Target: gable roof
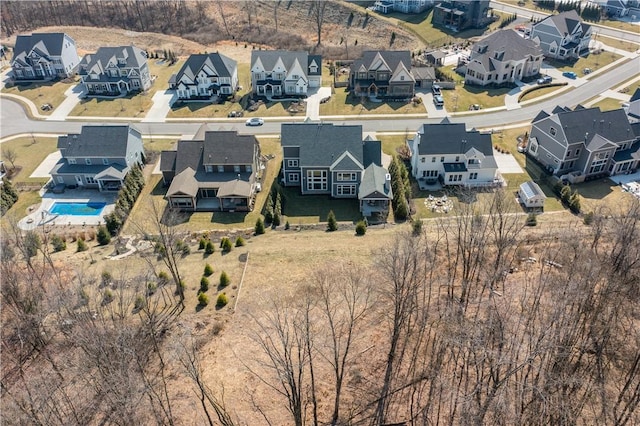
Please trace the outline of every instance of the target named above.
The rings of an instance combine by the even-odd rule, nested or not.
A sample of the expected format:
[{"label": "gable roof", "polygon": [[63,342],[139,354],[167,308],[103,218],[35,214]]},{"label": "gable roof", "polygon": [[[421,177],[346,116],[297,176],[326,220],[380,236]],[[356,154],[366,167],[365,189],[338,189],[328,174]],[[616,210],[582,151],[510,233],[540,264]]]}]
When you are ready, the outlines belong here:
[{"label": "gable roof", "polygon": [[467,131],[464,123],[454,123],[444,124],[424,124],[419,128],[418,132],[421,136],[418,151],[419,155],[465,154],[472,148],[482,153],[486,157],[482,164],[490,167],[492,160],[495,164],[493,157],[493,148],[490,134],[482,133],[475,130]]},{"label": "gable roof", "polygon": [[369,198],[380,198],[385,197],[389,199],[393,198],[392,188],[390,182],[387,183],[386,179],[388,174],[387,169],[375,164],[370,164],[364,171],[358,192],[358,199]]},{"label": "gable roof", "polygon": [[309,122],[307,123],[283,123],[281,127],[281,147],[300,147],[300,167],[307,167],[315,166],[322,167],[329,167],[347,150],[361,165],[363,162],[362,125],[335,125],[331,123],[319,123]]},{"label": "gable roof", "polygon": [[212,53],[208,54],[192,54],[183,65],[177,73],[171,76],[170,82],[177,82],[181,80],[184,75],[193,81],[201,70],[206,65],[213,69],[217,72],[217,76],[222,77],[231,77],[237,67],[237,62],[234,60],[224,55],[217,53]]},{"label": "gable roof", "polygon": [[195,197],[198,191],[198,183],[195,177],[195,171],[191,168],[188,167],[174,177],[167,191],[166,196],[169,196],[183,194]]},{"label": "gable roof", "polygon": [[541,197],[546,200],[546,196],[538,184],[532,181],[528,181],[521,184],[520,188],[522,192],[529,201],[535,197]]},{"label": "gable roof", "polygon": [[358,70],[363,67],[368,70],[375,66],[380,66],[380,59],[386,67],[391,71],[397,70],[400,63],[402,63],[405,69],[411,69],[411,55],[409,51],[364,51],[361,58],[354,61],[351,68],[353,70]]},{"label": "gable roof", "polygon": [[104,125],[100,126],[86,125],[82,127],[80,134],[70,134],[66,136],[59,136],[57,148],[64,151],[62,157],[126,157],[130,144],[134,138],[141,140],[141,134],[139,130],[131,125]]},{"label": "gable roof", "polygon": [[217,131],[213,132],[205,132],[204,138],[203,157],[203,164],[253,164],[254,149],[258,142],[254,135],[240,135],[235,131]]},{"label": "gable roof", "polygon": [[[140,68],[148,61],[145,52],[141,49],[131,45],[130,46],[108,47],[100,47],[96,53],[85,55],[81,60],[78,73],[81,75],[86,75],[92,72],[101,73],[105,70],[110,62],[114,62],[116,66],[130,68]],[[125,65],[119,65],[119,59],[125,59]]]},{"label": "gable roof", "polygon": [[47,56],[60,56],[63,50],[65,35],[65,33],[34,33],[30,35],[17,35],[14,51],[14,60],[22,55],[26,55],[35,47],[42,53]]},{"label": "gable roof", "polygon": [[[297,61],[306,73],[309,73],[308,66],[311,62],[311,58],[307,52],[301,51],[271,50],[253,50],[251,54],[251,68],[252,70],[257,60],[259,59],[265,70],[272,70],[280,59],[287,70],[290,70],[294,63]],[[318,64],[321,73],[321,56],[317,56],[313,56],[317,62],[320,57]]]},{"label": "gable roof", "polygon": [[552,23],[557,28],[560,35],[571,34],[575,31],[578,26],[582,26],[583,33],[586,33],[591,26],[589,24],[583,23],[578,13],[574,10],[570,10],[555,15],[551,15],[537,23],[533,24],[533,30],[539,25]]},{"label": "gable roof", "polygon": [[485,70],[493,70],[492,62],[496,61],[500,62],[519,61],[531,56],[542,56],[542,49],[532,40],[522,38],[515,30],[509,29],[496,31],[473,46],[470,57],[471,62],[476,61],[482,64]]}]

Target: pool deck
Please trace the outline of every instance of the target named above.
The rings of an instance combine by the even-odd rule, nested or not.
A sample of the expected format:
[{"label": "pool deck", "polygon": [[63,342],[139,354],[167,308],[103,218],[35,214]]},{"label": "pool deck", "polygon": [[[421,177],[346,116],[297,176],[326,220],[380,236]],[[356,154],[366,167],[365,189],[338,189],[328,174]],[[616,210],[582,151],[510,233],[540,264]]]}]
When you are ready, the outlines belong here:
[{"label": "pool deck", "polygon": [[[54,194],[48,191],[42,195],[42,201],[39,207],[33,211],[23,219],[19,221],[18,226],[24,230],[33,230],[40,226],[74,225],[89,226],[94,226],[104,224],[104,216],[110,214],[114,210],[117,193],[100,192],[96,190],[69,190],[62,194]],[[106,204],[100,215],[53,215],[49,213],[52,207],[55,202],[102,203]]]}]

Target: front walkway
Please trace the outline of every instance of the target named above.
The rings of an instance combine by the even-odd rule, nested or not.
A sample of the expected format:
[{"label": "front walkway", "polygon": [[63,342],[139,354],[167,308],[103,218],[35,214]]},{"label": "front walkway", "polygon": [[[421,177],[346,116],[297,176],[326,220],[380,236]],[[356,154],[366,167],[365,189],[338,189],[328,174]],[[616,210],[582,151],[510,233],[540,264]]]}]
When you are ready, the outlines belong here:
[{"label": "front walkway", "polygon": [[55,109],[51,115],[47,117],[47,120],[52,121],[64,121],[69,115],[74,108],[79,104],[82,97],[84,93],[84,88],[82,84],[78,84],[67,89],[64,93],[66,97],[64,101]]}]

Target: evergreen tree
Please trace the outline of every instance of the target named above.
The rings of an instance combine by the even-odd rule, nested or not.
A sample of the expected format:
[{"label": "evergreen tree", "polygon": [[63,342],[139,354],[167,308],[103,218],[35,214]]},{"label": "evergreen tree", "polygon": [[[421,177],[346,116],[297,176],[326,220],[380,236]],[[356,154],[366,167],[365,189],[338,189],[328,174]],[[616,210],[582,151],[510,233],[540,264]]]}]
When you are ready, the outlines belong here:
[{"label": "evergreen tree", "polygon": [[338,227],[337,221],[334,213],[333,210],[330,210],[327,217],[327,230],[331,232],[335,231],[339,228]]}]

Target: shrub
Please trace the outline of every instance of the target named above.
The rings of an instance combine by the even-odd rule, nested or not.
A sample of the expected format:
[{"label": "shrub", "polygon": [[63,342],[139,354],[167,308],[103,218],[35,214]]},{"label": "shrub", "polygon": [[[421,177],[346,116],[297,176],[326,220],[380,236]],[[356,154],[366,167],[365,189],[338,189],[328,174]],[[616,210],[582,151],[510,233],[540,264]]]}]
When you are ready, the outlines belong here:
[{"label": "shrub", "polygon": [[209,280],[207,277],[203,276],[200,281],[200,292],[204,292],[208,291],[209,287]]},{"label": "shrub", "polygon": [[560,192],[561,199],[563,203],[568,204],[569,204],[572,195],[570,186],[568,185],[564,185],[566,186],[563,186]]},{"label": "shrub", "polygon": [[337,221],[334,212],[330,210],[327,217],[327,230],[331,232],[336,231],[338,228]]},{"label": "shrub", "polygon": [[166,284],[169,280],[169,276],[167,272],[165,271],[160,271],[157,276],[158,280],[158,281],[161,285]]},{"label": "shrub", "polygon": [[198,249],[201,250],[205,249],[205,248],[207,244],[207,240],[203,237],[201,239],[200,237]]},{"label": "shrub", "polygon": [[591,225],[593,222],[594,218],[594,214],[593,212],[589,212],[584,215],[583,221],[585,225]]},{"label": "shrub", "polygon": [[230,281],[229,277],[228,276],[225,271],[222,271],[220,275],[219,283],[220,287],[224,288],[225,287],[229,285]]},{"label": "shrub", "polygon": [[412,232],[414,236],[417,236],[421,234],[422,232],[423,227],[423,223],[422,220],[418,219],[414,219],[412,222]]},{"label": "shrub", "polygon": [[96,232],[92,229],[86,232],[86,237],[87,241],[91,241],[95,240],[96,236]]},{"label": "shrub", "polygon": [[356,234],[356,235],[360,236],[365,235],[367,227],[366,223],[365,222],[361,220],[356,225],[356,230],[355,228]]},{"label": "shrub", "polygon": [[77,241],[77,252],[82,252],[88,250],[88,247],[86,243],[83,238],[78,238]]},{"label": "shrub", "polygon": [[29,258],[36,256],[39,250],[41,249],[42,243],[41,239],[38,233],[34,231],[27,231],[24,238],[24,245],[25,255]]},{"label": "shrub", "polygon": [[281,225],[281,219],[280,215],[278,211],[275,211],[273,215],[272,224],[272,225],[274,228]]},{"label": "shrub", "polygon": [[241,247],[245,245],[246,244],[244,238],[240,236],[236,238],[235,245],[237,247]]},{"label": "shrub", "polygon": [[283,229],[288,230],[290,229],[290,226],[289,221],[286,221],[285,226],[286,227]]},{"label": "shrub", "polygon": [[119,216],[119,215],[114,212],[112,212],[112,213],[104,217],[106,227],[111,235],[116,235],[121,227],[122,225],[122,221]]},{"label": "shrub", "polygon": [[101,284],[102,286],[106,286],[111,282],[113,278],[111,273],[108,271],[103,271],[101,275]]},{"label": "shrub", "polygon": [[144,297],[140,295],[138,295],[135,300],[134,305],[134,309],[139,310],[140,308],[141,310],[144,305]]},{"label": "shrub", "polygon": [[100,226],[98,229],[97,236],[97,240],[100,245],[105,245],[109,244],[111,240],[111,236],[109,232],[105,226]]},{"label": "shrub", "polygon": [[579,194],[575,190],[571,195],[568,202],[570,210],[574,213],[576,214],[580,213],[581,209],[581,206]]},{"label": "shrub", "polygon": [[209,276],[213,274],[214,271],[211,265],[210,264],[206,264],[204,268],[204,274],[205,276]]},{"label": "shrub", "polygon": [[212,241],[207,241],[205,248],[205,253],[207,254],[211,254],[215,252],[215,247]]},{"label": "shrub", "polygon": [[537,217],[535,213],[529,213],[528,217],[527,215],[526,224],[528,226],[536,226],[537,224]]},{"label": "shrub", "polygon": [[255,230],[254,228],[255,235],[260,235],[265,233],[265,228],[263,220],[260,218],[258,218],[255,225]]},{"label": "shrub", "polygon": [[231,251],[233,246],[230,239],[226,237],[223,237],[221,241],[221,248],[223,253],[227,253]]},{"label": "shrub", "polygon": [[66,250],[66,241],[61,237],[57,235],[54,235],[51,239],[51,243],[55,252],[58,252]]},{"label": "shrub", "polygon": [[176,248],[181,252],[183,256],[189,255],[191,251],[190,246],[186,242],[182,240],[178,240],[176,243]]},{"label": "shrub", "polygon": [[107,289],[106,289],[103,294],[103,303],[109,303],[114,300],[114,296],[111,290]]},{"label": "shrub", "polygon": [[200,306],[204,307],[208,305],[209,301],[209,300],[208,296],[204,293],[199,293],[198,296],[198,301]]},{"label": "shrub", "polygon": [[221,293],[217,298],[216,305],[217,307],[221,308],[227,305],[228,303],[228,298],[225,293]]},{"label": "shrub", "polygon": [[153,282],[149,282],[147,285],[147,291],[148,295],[153,295],[157,289],[158,286],[154,283]]}]

